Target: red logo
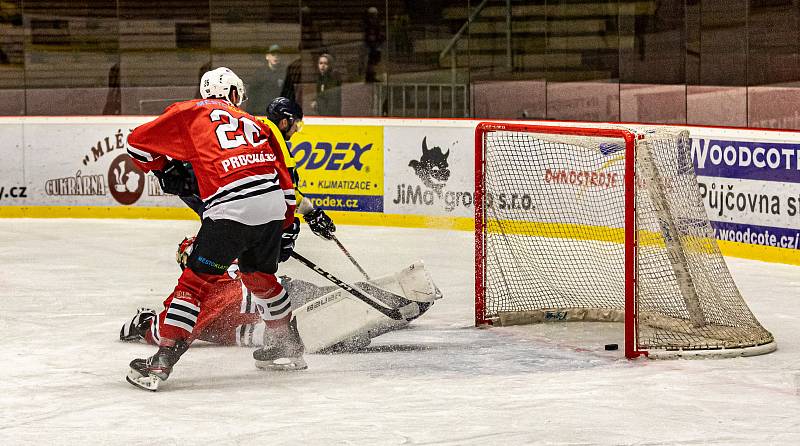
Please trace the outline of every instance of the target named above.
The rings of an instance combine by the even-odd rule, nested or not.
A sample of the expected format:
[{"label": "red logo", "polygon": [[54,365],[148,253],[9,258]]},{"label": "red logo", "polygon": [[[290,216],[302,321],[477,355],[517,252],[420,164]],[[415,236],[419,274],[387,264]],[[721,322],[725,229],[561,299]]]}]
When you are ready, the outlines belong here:
[{"label": "red logo", "polygon": [[145,174],[140,170],[136,166],[127,154],[121,154],[114,159],[111,163],[108,174],[108,182],[111,195],[120,203],[124,205],[130,205],[136,202],[143,195]]}]

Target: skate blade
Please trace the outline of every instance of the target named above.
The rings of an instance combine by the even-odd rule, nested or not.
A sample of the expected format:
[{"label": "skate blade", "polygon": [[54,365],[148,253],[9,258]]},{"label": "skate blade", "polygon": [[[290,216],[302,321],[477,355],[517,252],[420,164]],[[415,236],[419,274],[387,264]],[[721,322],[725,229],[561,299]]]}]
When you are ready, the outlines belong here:
[{"label": "skate blade", "polygon": [[281,358],[270,361],[262,361],[256,360],[255,363],[256,367],[262,370],[273,371],[285,371],[304,370],[308,368],[307,364],[303,358],[299,357],[300,358]]},{"label": "skate blade", "polygon": [[154,392],[157,391],[160,384],[163,380],[157,376],[151,375],[144,376],[134,370],[130,370],[126,378],[127,382],[138,388]]}]

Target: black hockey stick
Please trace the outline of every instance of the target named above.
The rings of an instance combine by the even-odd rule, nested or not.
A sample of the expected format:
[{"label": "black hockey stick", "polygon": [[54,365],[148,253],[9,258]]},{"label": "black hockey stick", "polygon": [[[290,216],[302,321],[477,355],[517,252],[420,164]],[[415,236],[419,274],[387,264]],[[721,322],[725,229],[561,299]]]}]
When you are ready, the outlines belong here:
[{"label": "black hockey stick", "polygon": [[[304,257],[296,252],[292,252],[291,257],[313,270],[328,280],[391,319],[398,320],[402,320],[415,315],[404,315],[400,308],[388,308],[380,304],[366,294],[341,280],[321,268],[310,260]],[[388,295],[399,304],[403,307],[414,302],[403,297],[374,287],[370,287]]]},{"label": "black hockey stick", "polygon": [[364,276],[367,280],[371,280],[369,276],[363,268],[359,264],[349,252],[338,239],[335,235],[331,234],[332,238],[336,243],[342,251],[354,265]]}]

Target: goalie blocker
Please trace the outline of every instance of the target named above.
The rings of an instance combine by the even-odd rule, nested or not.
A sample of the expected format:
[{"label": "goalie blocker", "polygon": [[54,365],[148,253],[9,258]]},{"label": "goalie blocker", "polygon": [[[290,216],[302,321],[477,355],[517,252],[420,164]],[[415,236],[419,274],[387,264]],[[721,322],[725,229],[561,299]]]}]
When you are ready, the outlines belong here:
[{"label": "goalie blocker", "polygon": [[[419,261],[400,271],[365,282],[355,283],[355,287],[390,309],[396,309],[407,316],[399,320],[393,320],[337,286],[319,287],[309,282],[281,277],[283,285],[289,294],[294,297],[293,314],[300,336],[308,352],[348,351],[367,347],[372,339],[385,333],[405,327],[428,310],[434,301],[443,296],[425,270],[424,264]],[[241,284],[236,268],[230,270],[230,279],[220,286],[212,308],[203,313],[211,315],[209,320],[199,321],[192,338],[224,345],[236,345],[250,347],[259,347],[263,339],[264,324],[257,312],[250,292]],[[159,319],[153,310],[140,309],[130,322],[123,326],[120,335],[120,340],[158,343]],[[407,299],[401,303],[397,296]]]}]

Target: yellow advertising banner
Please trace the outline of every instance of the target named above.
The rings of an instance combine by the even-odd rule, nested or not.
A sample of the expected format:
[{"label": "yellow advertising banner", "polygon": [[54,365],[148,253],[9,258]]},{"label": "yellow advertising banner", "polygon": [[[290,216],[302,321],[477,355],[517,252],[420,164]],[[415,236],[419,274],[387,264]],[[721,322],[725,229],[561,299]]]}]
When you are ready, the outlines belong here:
[{"label": "yellow advertising banner", "polygon": [[289,150],[296,162],[300,180],[298,188],[306,198],[311,200],[316,207],[333,210],[371,212],[383,212],[383,127],[375,126],[305,125],[301,132],[295,134],[288,144]]}]

